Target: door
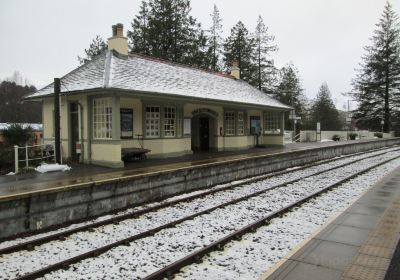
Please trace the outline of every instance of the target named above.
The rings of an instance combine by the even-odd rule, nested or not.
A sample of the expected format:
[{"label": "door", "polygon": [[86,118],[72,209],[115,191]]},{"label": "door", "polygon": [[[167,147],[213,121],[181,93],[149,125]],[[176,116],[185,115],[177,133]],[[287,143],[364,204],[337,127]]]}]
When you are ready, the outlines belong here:
[{"label": "door", "polygon": [[199,123],[200,141],[200,150],[204,151],[208,151],[209,149],[209,118],[207,117],[202,117],[199,119]]},{"label": "door", "polygon": [[70,131],[71,133],[70,137],[71,157],[74,162],[78,162],[79,160],[79,155],[77,150],[77,146],[80,144],[79,141],[79,107],[77,103],[71,103],[70,106],[70,121],[71,119],[70,126]]}]

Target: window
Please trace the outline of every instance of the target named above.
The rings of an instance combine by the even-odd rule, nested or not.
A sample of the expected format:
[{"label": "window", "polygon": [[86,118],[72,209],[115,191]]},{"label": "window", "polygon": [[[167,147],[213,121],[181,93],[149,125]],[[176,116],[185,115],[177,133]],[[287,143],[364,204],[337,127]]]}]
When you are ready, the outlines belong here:
[{"label": "window", "polygon": [[147,106],[145,112],[145,136],[151,138],[156,138],[160,136],[160,107],[156,106]]},{"label": "window", "polygon": [[265,112],[264,115],[264,134],[280,134],[281,132],[281,113],[277,112]]},{"label": "window", "polygon": [[227,111],[224,116],[225,126],[225,135],[235,135],[235,113],[231,111]]},{"label": "window", "polygon": [[112,139],[112,111],[111,98],[98,98],[93,100],[93,135],[94,139]]},{"label": "window", "polygon": [[238,112],[237,115],[237,134],[240,135],[244,135],[244,112]]},{"label": "window", "polygon": [[176,109],[173,107],[164,107],[164,136],[167,137],[175,137],[175,132],[176,114]]}]

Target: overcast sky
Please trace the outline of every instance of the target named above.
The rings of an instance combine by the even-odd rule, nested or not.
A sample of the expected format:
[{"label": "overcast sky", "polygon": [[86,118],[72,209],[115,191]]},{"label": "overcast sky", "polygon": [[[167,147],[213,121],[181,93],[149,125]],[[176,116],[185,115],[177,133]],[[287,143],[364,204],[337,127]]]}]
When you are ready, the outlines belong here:
[{"label": "overcast sky", "polygon": [[[357,66],[363,53],[363,47],[370,44],[369,40],[382,14],[386,0],[247,0],[243,1],[231,0],[192,0],[192,15],[200,21],[204,29],[210,25],[210,15],[215,3],[219,9],[223,20],[224,36],[228,35],[232,26],[240,20],[253,32],[258,15],[261,15],[280,49],[273,56],[276,66],[281,67],[291,61],[299,69],[306,95],[314,99],[321,84],[326,80],[338,108],[342,109],[347,99],[340,94],[351,90],[351,80],[355,74],[354,70]],[[133,0],[0,0],[0,80],[10,76],[17,69],[36,86],[41,87],[51,83],[54,77],[61,77],[78,66],[77,55],[83,55],[83,50],[88,47],[92,39],[98,34],[107,39],[111,34],[111,25],[122,22],[126,31],[137,12],[141,1]],[[397,14],[400,14],[400,0],[392,0],[391,2]]]}]

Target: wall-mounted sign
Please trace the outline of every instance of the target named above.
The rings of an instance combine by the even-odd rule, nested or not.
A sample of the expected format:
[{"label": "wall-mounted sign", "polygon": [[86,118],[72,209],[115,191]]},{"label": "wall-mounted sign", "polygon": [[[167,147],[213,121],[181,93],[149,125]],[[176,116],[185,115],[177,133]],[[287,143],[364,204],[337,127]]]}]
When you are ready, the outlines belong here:
[{"label": "wall-mounted sign", "polygon": [[189,118],[185,118],[184,121],[184,132],[183,130],[184,135],[191,135],[191,119]]},{"label": "wall-mounted sign", "polygon": [[133,109],[121,108],[120,111],[121,134],[121,137],[122,139],[133,138]]}]

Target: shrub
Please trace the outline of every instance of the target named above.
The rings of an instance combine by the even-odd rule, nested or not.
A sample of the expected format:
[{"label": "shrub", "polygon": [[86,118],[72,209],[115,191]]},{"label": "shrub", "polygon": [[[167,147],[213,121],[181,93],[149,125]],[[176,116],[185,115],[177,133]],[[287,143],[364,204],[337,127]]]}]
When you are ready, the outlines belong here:
[{"label": "shrub", "polygon": [[17,145],[21,146],[26,144],[30,139],[32,136],[32,129],[29,127],[24,128],[21,124],[13,123],[15,124],[11,124],[8,128],[3,130],[2,133],[4,140],[8,146],[12,146]]},{"label": "shrub", "polygon": [[3,144],[0,144],[0,173],[6,174],[7,173],[14,170],[14,149]]},{"label": "shrub", "polygon": [[338,135],[336,134],[332,136],[332,140],[336,141],[340,141],[340,138],[342,138]]},{"label": "shrub", "polygon": [[357,133],[349,133],[348,135],[350,140],[355,140],[358,135]]},{"label": "shrub", "polygon": [[376,132],[375,131],[374,136],[378,138],[383,138],[383,133],[381,132]]}]

